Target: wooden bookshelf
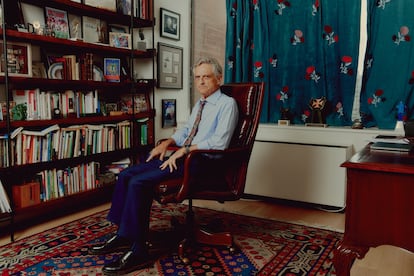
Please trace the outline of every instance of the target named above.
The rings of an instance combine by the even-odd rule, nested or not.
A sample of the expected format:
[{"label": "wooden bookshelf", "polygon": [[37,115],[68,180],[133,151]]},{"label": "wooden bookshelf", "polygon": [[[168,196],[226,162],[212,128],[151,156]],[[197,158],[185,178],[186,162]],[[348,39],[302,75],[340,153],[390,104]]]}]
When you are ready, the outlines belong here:
[{"label": "wooden bookshelf", "polygon": [[[73,55],[79,63],[84,53],[90,53],[93,58],[93,65],[102,67],[104,57],[119,58],[124,69],[119,82],[108,82],[104,79],[98,80],[84,79],[79,77],[66,79],[32,77],[23,75],[5,74],[0,75],[0,85],[5,87],[6,108],[4,105],[3,119],[0,123],[0,133],[5,134],[9,142],[7,150],[1,151],[8,155],[9,166],[0,167],[0,177],[10,198],[12,199],[11,190],[14,185],[20,185],[35,178],[38,173],[48,170],[71,168],[84,164],[99,163],[101,172],[105,165],[123,158],[130,158],[132,164],[137,162],[154,146],[154,125],[155,109],[150,105],[154,98],[154,69],[152,71],[152,79],[134,80],[134,60],[142,61],[146,63],[151,62],[154,68],[156,53],[155,49],[140,50],[114,47],[101,43],[88,43],[81,40],[66,39],[15,30],[11,28],[0,29],[2,39],[2,48],[11,43],[19,43],[30,45],[29,49],[39,51],[36,56],[42,57],[42,61],[47,67],[48,63],[44,58],[46,52],[61,55]],[[62,128],[73,126],[116,124],[125,121],[130,122],[132,128],[124,133],[128,136],[128,146],[115,148],[107,151],[72,157],[58,158],[51,160],[16,165],[16,143],[9,136],[18,128],[25,130],[38,131],[55,124]],[[16,208],[11,201],[13,210],[11,214],[0,214],[0,230],[7,229],[11,230],[35,223],[44,218],[54,217],[110,200],[113,185],[101,185],[97,182],[96,188],[41,202],[30,207]],[[92,113],[71,112],[60,115],[62,104],[61,100],[48,104],[46,108],[59,109],[59,116],[36,117],[32,120],[16,120],[12,115],[12,106],[17,105],[13,96],[19,90],[33,90],[60,95],[69,90],[80,94],[92,91],[98,96],[94,100],[98,108]],[[147,18],[140,18],[65,0],[21,0],[21,2],[43,9],[49,7],[62,10],[81,17],[85,16],[102,19],[108,24],[120,24],[129,27],[133,39],[133,30],[137,28],[147,28],[152,30],[152,40],[154,40],[154,31],[153,0],[147,0]],[[125,112],[120,109],[121,115],[110,116],[109,112],[101,110],[105,103],[120,108],[122,97],[126,95],[133,97],[140,95],[146,108],[141,110],[135,109],[135,101],[132,101],[132,111]],[[32,102],[26,101],[27,110],[32,107]],[[77,98],[74,106],[79,107],[80,103]],[[78,202],[76,208],[72,207],[74,201]],[[4,225],[8,220],[11,225]],[[72,145],[77,141],[67,143]],[[95,174],[93,179],[98,179]]]}]

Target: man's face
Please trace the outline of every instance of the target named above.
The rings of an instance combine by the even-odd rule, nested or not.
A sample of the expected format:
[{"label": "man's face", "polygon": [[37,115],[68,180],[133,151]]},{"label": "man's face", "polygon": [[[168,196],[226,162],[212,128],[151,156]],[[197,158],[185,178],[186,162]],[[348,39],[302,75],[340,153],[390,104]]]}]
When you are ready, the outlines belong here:
[{"label": "man's face", "polygon": [[213,71],[213,66],[210,64],[201,64],[201,65],[195,68],[195,75],[194,77],[196,86],[199,92],[203,98],[206,98],[217,90],[218,90],[221,84],[222,76],[220,76],[216,77]]}]

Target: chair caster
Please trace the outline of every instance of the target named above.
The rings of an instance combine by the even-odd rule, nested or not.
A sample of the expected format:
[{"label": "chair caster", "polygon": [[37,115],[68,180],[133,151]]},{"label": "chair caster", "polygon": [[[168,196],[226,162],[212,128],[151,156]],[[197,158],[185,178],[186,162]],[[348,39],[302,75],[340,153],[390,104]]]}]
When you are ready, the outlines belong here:
[{"label": "chair caster", "polygon": [[185,257],[181,259],[184,264],[187,265],[190,263],[190,259],[186,257]]}]

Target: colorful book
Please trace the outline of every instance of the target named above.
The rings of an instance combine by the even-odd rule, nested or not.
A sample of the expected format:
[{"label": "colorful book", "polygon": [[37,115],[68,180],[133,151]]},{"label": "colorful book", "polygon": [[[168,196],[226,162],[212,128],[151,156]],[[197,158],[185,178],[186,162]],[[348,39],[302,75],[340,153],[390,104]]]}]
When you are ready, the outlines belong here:
[{"label": "colorful book", "polygon": [[120,70],[121,66],[120,63],[120,59],[116,58],[104,58],[104,78],[109,82],[120,82]]}]

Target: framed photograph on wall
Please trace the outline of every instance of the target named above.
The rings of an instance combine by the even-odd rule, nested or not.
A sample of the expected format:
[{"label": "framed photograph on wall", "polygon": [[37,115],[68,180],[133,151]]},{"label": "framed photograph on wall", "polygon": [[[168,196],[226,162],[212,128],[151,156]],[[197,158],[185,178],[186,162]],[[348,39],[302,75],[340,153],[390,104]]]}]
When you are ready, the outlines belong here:
[{"label": "framed photograph on wall", "polygon": [[[12,76],[16,76],[31,77],[32,75],[32,58],[31,45],[26,43],[18,43],[12,42],[14,43],[7,43],[7,62],[8,74]],[[4,75],[6,66],[2,59],[0,69],[0,75]],[[3,47],[1,47],[0,52],[0,56],[4,56],[3,51]],[[1,40],[0,43],[4,43]]]},{"label": "framed photograph on wall", "polygon": [[174,99],[162,99],[162,127],[164,128],[177,126],[176,117],[176,100]]},{"label": "framed photograph on wall", "polygon": [[182,89],[183,85],[183,70],[182,66],[183,60],[183,48],[178,47],[158,42],[158,64],[157,69],[158,76],[157,76],[159,88],[169,88]]},{"label": "framed photograph on wall", "polygon": [[176,13],[172,11],[161,8],[160,11],[161,24],[160,27],[160,36],[177,40],[180,40],[180,14]]}]

